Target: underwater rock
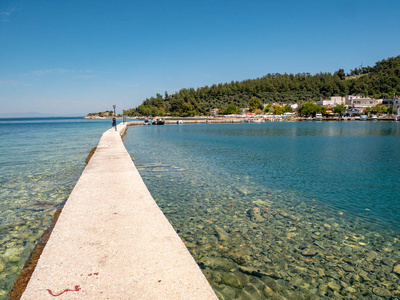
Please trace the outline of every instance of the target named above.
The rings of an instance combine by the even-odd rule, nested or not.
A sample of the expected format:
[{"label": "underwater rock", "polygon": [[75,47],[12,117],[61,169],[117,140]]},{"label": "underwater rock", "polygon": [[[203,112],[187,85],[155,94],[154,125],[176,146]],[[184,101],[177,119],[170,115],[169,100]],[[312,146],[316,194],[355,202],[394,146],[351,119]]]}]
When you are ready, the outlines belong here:
[{"label": "underwater rock", "polygon": [[21,253],[23,252],[24,248],[22,247],[13,247],[15,248],[10,248],[6,250],[4,254],[4,258],[5,258],[12,262],[16,262],[20,261],[21,257]]},{"label": "underwater rock", "polygon": [[292,232],[288,232],[287,234],[286,232],[286,236],[289,240],[290,239],[297,236],[297,233]]},{"label": "underwater rock", "polygon": [[312,248],[306,248],[302,250],[301,254],[304,256],[314,256],[318,254],[317,250]]},{"label": "underwater rock", "polygon": [[400,264],[396,265],[395,265],[393,269],[393,272],[399,274],[400,276]]},{"label": "underwater rock", "polygon": [[259,277],[266,276],[268,276],[272,278],[282,278],[282,276],[278,273],[272,270],[266,270],[258,268],[243,266],[239,266],[239,270],[244,273],[247,274]]},{"label": "underwater rock", "polygon": [[196,244],[191,242],[187,242],[186,245],[187,248],[196,248]]},{"label": "underwater rock", "polygon": [[0,272],[2,272],[5,268],[6,267],[5,263],[1,260],[0,261]]},{"label": "underwater rock", "polygon": [[226,284],[227,285],[234,287],[239,288],[239,289],[243,287],[243,285],[238,278],[231,273],[225,273],[222,277],[222,283]]},{"label": "underwater rock", "polygon": [[294,285],[295,286],[299,286],[303,281],[303,279],[301,277],[297,276],[293,277],[290,280],[290,284]]},{"label": "underwater rock", "polygon": [[230,258],[240,265],[244,265],[247,262],[251,260],[250,254],[251,256],[251,250],[247,247],[239,247],[241,248],[235,247],[225,254],[227,256],[226,257]]},{"label": "underwater rock", "polygon": [[260,208],[256,207],[255,207],[248,210],[247,213],[250,217],[250,219],[254,222],[264,222],[266,218],[262,217]]},{"label": "underwater rock", "polygon": [[332,281],[327,284],[329,288],[330,288],[334,291],[340,291],[341,287],[341,286],[334,281]]},{"label": "underwater rock", "polygon": [[362,271],[359,272],[359,274],[364,281],[370,281],[372,280],[368,277],[368,273],[362,270]]},{"label": "underwater rock", "polygon": [[219,269],[223,270],[228,271],[231,269],[236,267],[236,264],[234,263],[230,260],[226,258],[216,257],[208,257],[206,256],[199,259],[198,264],[213,269]]},{"label": "underwater rock", "polygon": [[355,293],[357,290],[352,287],[349,286],[345,288],[345,292],[346,291],[350,293]]},{"label": "underwater rock", "polygon": [[267,285],[265,285],[263,290],[264,294],[268,297],[271,297],[274,293],[274,291]]},{"label": "underwater rock", "polygon": [[218,226],[215,226],[214,229],[216,233],[219,240],[222,241],[227,241],[229,240],[229,236],[227,232],[222,228]]},{"label": "underwater rock", "polygon": [[321,277],[325,277],[325,273],[324,269],[320,268],[318,270],[318,275]]},{"label": "underwater rock", "polygon": [[262,291],[258,290],[252,283],[249,283],[244,286],[244,288],[240,291],[239,296],[240,298],[240,295],[242,299],[261,299],[263,298],[263,294]]},{"label": "underwater rock", "polygon": [[345,265],[341,265],[342,269],[346,271],[347,272],[353,272],[355,271],[354,267],[351,266],[347,264],[343,264]]},{"label": "underwater rock", "polygon": [[384,297],[390,297],[393,295],[387,290],[382,288],[376,287],[374,289],[373,287],[373,291],[377,296]]}]

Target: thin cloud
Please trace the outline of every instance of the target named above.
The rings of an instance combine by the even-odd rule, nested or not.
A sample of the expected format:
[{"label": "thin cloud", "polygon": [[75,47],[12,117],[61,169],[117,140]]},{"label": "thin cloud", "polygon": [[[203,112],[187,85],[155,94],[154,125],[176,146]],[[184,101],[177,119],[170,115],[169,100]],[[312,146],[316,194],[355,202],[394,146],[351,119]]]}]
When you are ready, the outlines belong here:
[{"label": "thin cloud", "polygon": [[0,80],[0,85],[3,86],[29,86],[31,85],[23,82],[22,82],[14,80]]},{"label": "thin cloud", "polygon": [[11,15],[15,12],[16,9],[12,7],[11,7],[7,9],[0,10],[0,20],[3,22],[9,22],[10,20]]},{"label": "thin cloud", "polygon": [[119,82],[121,83],[117,83],[117,86],[130,88],[135,88],[140,86],[139,84],[135,83],[125,83]]},{"label": "thin cloud", "polygon": [[98,76],[92,75],[77,75],[79,76],[75,76],[75,78],[80,79],[88,79],[95,78]]},{"label": "thin cloud", "polygon": [[78,76],[82,75],[81,74],[91,73],[94,71],[92,70],[81,70],[61,69],[45,69],[43,70],[35,70],[30,72],[31,75],[39,77],[50,75],[60,75],[75,74],[79,74]]}]

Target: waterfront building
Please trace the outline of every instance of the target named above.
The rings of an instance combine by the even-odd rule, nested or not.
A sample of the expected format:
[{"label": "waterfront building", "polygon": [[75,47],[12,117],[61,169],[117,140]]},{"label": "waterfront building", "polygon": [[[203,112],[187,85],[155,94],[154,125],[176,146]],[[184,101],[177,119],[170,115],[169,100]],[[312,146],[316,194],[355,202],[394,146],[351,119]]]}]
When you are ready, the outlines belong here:
[{"label": "waterfront building", "polygon": [[357,109],[362,110],[368,107],[371,107],[376,105],[376,100],[368,97],[358,96],[360,95],[355,96],[351,95],[347,95],[345,98],[345,105],[350,108],[354,108]]},{"label": "waterfront building", "polygon": [[397,112],[398,116],[400,113],[400,97],[394,97],[393,99],[392,108],[393,106],[393,111]]},{"label": "waterfront building", "polygon": [[215,109],[211,109],[210,112],[210,116],[218,116],[219,110],[218,108],[213,108]]},{"label": "waterfront building", "polygon": [[345,101],[345,98],[340,96],[332,96],[327,99],[322,99],[316,103],[322,106],[331,106],[333,107],[339,105],[343,105]]}]

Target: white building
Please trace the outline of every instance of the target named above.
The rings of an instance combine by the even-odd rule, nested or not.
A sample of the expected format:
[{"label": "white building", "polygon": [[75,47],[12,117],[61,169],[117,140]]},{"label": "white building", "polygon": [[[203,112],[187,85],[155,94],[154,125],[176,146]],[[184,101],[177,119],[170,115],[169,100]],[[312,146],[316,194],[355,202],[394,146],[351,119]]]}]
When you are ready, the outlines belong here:
[{"label": "white building", "polygon": [[396,111],[399,116],[400,114],[400,98],[398,97],[397,97],[393,99],[393,110],[395,113]]},{"label": "white building", "polygon": [[218,108],[213,108],[215,109],[211,109],[210,112],[210,116],[218,116],[219,110]]},{"label": "white building", "polygon": [[330,99],[325,99],[318,101],[318,104],[324,106],[332,106],[343,105],[345,101],[345,98],[340,96],[332,96],[328,98]]},{"label": "white building", "polygon": [[345,102],[346,106],[353,108],[361,109],[365,109],[365,108],[374,106],[377,104],[375,99],[372,99],[368,97],[357,96],[349,95],[345,97]]}]

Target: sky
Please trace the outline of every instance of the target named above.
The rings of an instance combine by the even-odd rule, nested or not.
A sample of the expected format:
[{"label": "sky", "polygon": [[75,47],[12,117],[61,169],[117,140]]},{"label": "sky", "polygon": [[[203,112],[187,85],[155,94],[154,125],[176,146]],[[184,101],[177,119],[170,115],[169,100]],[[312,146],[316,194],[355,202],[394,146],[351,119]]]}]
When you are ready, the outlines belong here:
[{"label": "sky", "polygon": [[400,55],[400,0],[394,0],[282,0],[278,1],[260,0],[195,0],[115,0],[111,1],[97,0],[0,0],[0,114],[38,112],[46,114],[83,116],[91,112],[110,111],[115,103],[119,114],[124,109],[137,107],[147,98],[167,92],[171,94],[183,88],[197,88],[202,86],[261,77],[269,73],[304,73],[334,72],[340,68],[346,71],[361,66],[373,66],[377,61]]}]

